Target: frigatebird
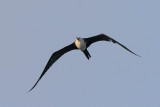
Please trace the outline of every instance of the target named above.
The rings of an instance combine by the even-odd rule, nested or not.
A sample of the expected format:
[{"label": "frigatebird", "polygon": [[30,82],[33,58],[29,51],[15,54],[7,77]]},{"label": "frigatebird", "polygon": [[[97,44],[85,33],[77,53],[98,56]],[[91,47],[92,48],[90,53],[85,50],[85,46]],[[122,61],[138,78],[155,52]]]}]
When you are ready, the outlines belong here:
[{"label": "frigatebird", "polygon": [[63,55],[68,52],[72,50],[78,49],[82,51],[87,58],[89,61],[89,59],[91,56],[87,49],[92,43],[100,41],[107,41],[111,42],[116,43],[128,51],[135,55],[140,57],[139,55],[135,53],[130,50],[125,46],[115,40],[108,36],[104,34],[100,34],[92,37],[86,38],[77,37],[75,41],[71,44],[53,53],[50,58],[43,71],[39,78],[35,84],[29,91],[31,91],[37,84],[42,77],[52,65],[54,63]]}]

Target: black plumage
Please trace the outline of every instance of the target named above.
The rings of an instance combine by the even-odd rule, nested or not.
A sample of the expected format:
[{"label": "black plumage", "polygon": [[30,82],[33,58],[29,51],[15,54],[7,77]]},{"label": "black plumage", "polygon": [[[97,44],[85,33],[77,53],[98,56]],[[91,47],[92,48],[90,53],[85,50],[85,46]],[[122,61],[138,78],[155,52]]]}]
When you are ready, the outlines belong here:
[{"label": "black plumage", "polygon": [[[85,45],[86,48],[83,50],[80,49],[85,55],[87,58],[88,60],[91,56],[88,51],[87,48],[93,43],[100,41],[110,41],[114,43],[116,43],[121,46],[128,51],[135,55],[140,56],[136,54],[123,45],[118,42],[110,37],[104,34],[100,34],[95,36],[87,38],[82,38],[83,41],[84,39]],[[53,53],[45,67],[42,73],[35,84],[29,91],[30,91],[36,86],[39,81],[47,71],[52,65],[54,63],[64,54],[72,50],[78,49],[77,45],[76,47],[76,42],[73,42],[73,43]],[[79,41],[79,38],[78,39]]]}]

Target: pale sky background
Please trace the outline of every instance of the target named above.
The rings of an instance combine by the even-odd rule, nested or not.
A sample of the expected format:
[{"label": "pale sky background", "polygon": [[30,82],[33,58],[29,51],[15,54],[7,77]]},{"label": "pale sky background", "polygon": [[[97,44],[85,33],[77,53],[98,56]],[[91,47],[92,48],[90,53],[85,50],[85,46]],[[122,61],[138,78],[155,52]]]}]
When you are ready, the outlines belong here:
[{"label": "pale sky background", "polygon": [[[160,42],[160,0],[0,0],[0,106],[3,107],[160,107]],[[132,54],[115,44],[104,42],[99,42],[92,45],[88,49],[92,57],[88,62],[87,58],[79,51],[71,51],[60,58],[49,70],[34,89],[29,93],[27,93],[37,80],[45,66],[52,53],[75,41],[75,37],[88,37],[96,35],[102,33],[104,33],[118,41],[136,53],[142,56],[141,58]]]}]

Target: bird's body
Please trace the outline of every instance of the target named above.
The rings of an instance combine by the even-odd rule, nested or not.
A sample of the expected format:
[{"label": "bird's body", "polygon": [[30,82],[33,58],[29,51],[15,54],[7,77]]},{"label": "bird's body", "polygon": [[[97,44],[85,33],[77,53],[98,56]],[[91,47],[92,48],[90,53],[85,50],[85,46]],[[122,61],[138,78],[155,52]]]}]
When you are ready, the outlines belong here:
[{"label": "bird's body", "polygon": [[83,51],[86,49],[86,43],[83,38],[78,37],[80,38],[77,37],[76,41],[75,39],[75,44],[77,48]]},{"label": "bird's body", "polygon": [[108,42],[113,41],[111,42],[116,43],[118,44],[125,49],[135,55],[140,56],[136,54],[130,50],[126,47],[115,40],[104,34],[100,34],[92,37],[86,38],[80,38],[80,37],[75,40],[76,41],[71,44],[53,53],[45,67],[42,73],[39,78],[35,84],[30,90],[31,91],[37,84],[42,77],[52,65],[55,62],[64,54],[72,50],[78,49],[82,51],[84,53],[88,60],[89,60],[89,59],[91,56],[87,49],[92,43],[100,41],[110,41]]}]

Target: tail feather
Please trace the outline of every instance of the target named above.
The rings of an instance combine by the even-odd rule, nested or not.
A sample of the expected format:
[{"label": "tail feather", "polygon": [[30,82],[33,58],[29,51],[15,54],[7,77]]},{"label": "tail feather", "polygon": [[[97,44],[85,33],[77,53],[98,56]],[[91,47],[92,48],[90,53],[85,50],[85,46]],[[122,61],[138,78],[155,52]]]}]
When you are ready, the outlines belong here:
[{"label": "tail feather", "polygon": [[83,52],[87,58],[89,61],[89,59],[91,56],[87,49],[83,51]]}]

